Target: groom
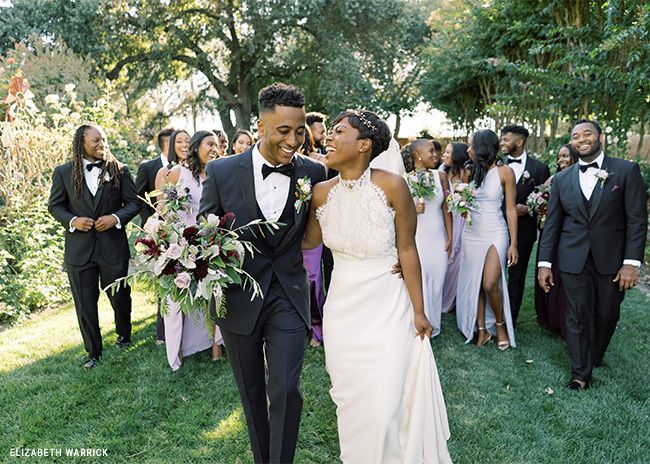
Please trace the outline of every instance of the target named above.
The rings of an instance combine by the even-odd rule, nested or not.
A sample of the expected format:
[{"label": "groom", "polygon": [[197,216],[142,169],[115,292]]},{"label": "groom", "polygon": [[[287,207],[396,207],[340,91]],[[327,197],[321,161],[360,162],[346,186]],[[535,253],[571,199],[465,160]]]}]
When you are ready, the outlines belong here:
[{"label": "groom", "polygon": [[567,298],[566,337],[571,362],[572,376],[567,388],[581,390],[588,388],[593,368],[601,365],[608,345],[614,333],[625,291],[635,286],[644,254],[647,230],[647,199],[646,186],[640,173],[639,165],[626,160],[608,157],[602,150],[603,135],[601,128],[595,121],[581,120],[571,130],[571,144],[580,156],[578,163],[556,175],[553,181],[548,214],[540,246],[538,280],[541,287],[548,293],[553,282],[551,266],[558,267]]},{"label": "groom", "polygon": [[[251,292],[240,287],[231,287],[225,293],[227,314],[215,320],[220,327],[243,405],[255,463],[293,463],[302,406],[302,399],[299,384],[307,333],[310,323],[308,282],[302,259],[301,244],[304,233],[309,205],[305,202],[295,209],[297,179],[309,178],[312,185],[325,179],[325,167],[308,158],[295,155],[305,140],[306,118],[303,94],[296,88],[278,82],[260,90],[259,97],[258,143],[240,155],[219,159],[207,164],[199,215],[235,213],[236,227],[257,219],[279,222],[283,224],[275,233],[255,234],[247,231],[241,238],[251,242],[258,250],[253,257],[247,256],[243,267],[261,286],[264,295],[251,301]],[[268,371],[268,382],[265,373],[265,360]]]}]

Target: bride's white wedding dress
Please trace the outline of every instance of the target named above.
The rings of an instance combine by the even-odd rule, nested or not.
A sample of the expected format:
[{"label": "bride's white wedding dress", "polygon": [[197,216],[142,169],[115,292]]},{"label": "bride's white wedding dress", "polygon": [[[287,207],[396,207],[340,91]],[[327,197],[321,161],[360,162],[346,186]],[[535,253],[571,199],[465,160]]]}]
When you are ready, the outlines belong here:
[{"label": "bride's white wedding dress", "polygon": [[334,265],[331,283],[324,310],[323,331],[325,343],[326,367],[332,382],[330,393],[336,405],[342,461],[346,464],[398,464],[445,463],[451,462],[446,443],[449,433],[446,410],[430,341],[416,336],[412,307],[404,281],[390,272],[397,259],[395,240],[394,212],[381,189],[371,181],[371,172],[369,168],[358,181],[341,181],[330,192],[326,203],[317,209],[317,215],[322,231],[324,244],[333,251]]}]

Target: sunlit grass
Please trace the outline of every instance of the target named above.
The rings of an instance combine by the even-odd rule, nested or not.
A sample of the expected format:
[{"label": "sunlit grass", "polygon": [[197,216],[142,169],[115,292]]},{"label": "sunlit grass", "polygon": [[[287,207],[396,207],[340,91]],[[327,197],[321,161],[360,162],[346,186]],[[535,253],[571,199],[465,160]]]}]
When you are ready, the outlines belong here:
[{"label": "sunlit grass", "polygon": [[[87,372],[81,366],[84,354],[73,306],[68,305],[36,315],[29,322],[0,331],[0,462],[13,462],[9,455],[10,448],[107,448],[109,456],[100,462],[193,463],[252,463],[243,412],[228,363],[213,363],[208,352],[188,357],[182,369],[172,374],[166,363],[164,348],[155,345],[155,304],[148,294],[140,290],[134,292],[134,344],[127,350],[116,349],[113,314],[105,297],[101,299],[100,321],[104,338],[104,357],[99,367]],[[517,331],[518,348],[499,352],[493,342],[481,350],[466,344],[456,328],[454,315],[443,315],[441,335],[432,341],[448,410],[451,433],[449,448],[456,463],[649,463],[650,389],[646,381],[650,355],[649,300],[636,290],[627,295],[618,328],[606,358],[607,366],[595,371],[592,390],[576,393],[564,389],[570,367],[563,340],[545,332],[535,322],[531,298],[527,295]],[[335,411],[328,392],[330,385],[324,366],[323,349],[307,349],[301,384],[305,401],[295,463],[329,464],[339,462]],[[69,462],[64,458],[48,458],[50,462]]]}]

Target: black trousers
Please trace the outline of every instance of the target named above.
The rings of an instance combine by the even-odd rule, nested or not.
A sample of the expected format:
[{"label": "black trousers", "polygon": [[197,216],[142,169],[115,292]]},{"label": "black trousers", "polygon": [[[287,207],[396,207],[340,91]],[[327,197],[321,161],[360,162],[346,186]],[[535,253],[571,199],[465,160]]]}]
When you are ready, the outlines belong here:
[{"label": "black trousers", "polygon": [[[244,409],[253,456],[256,463],[293,463],[303,402],[299,384],[305,349],[307,330],[305,323],[287,298],[268,292],[261,314],[252,334],[246,336],[235,334],[222,328],[222,334]],[[268,384],[265,373],[265,357],[268,370]]]},{"label": "black trousers", "polygon": [[[102,353],[102,342],[98,314],[98,304],[100,285],[102,289],[117,279],[126,276],[128,271],[128,260],[117,264],[107,263],[99,253],[93,253],[89,262],[82,266],[78,266],[67,264],[66,267],[72,292],[79,325],[85,348],[90,355],[98,358]],[[114,311],[116,333],[126,341],[130,341],[131,333],[131,314],[132,304],[130,287],[121,286],[119,291],[113,293],[109,291],[107,295]]]},{"label": "black trousers", "polygon": [[571,364],[571,374],[573,379],[586,381],[590,380],[593,368],[601,363],[614,332],[620,315],[620,305],[624,298],[624,292],[619,291],[618,284],[613,282],[616,274],[600,275],[597,271],[590,253],[582,271],[578,274],[560,272],[562,283],[565,289],[567,302],[566,325],[566,338]]},{"label": "black trousers", "polygon": [[516,265],[508,268],[508,290],[511,313],[513,324],[516,324],[522,303],[524,294],[529,260],[534,246],[534,242],[518,244],[518,248],[519,259]]}]

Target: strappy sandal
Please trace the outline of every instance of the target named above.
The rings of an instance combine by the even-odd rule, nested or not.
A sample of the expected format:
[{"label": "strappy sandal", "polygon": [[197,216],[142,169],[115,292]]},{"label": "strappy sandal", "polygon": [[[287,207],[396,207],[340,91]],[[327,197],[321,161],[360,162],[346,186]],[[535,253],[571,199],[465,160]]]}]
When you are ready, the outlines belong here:
[{"label": "strappy sandal", "polygon": [[[510,347],[510,343],[508,339],[502,341],[498,341],[497,346],[500,351],[504,351],[508,349]],[[495,323],[497,327],[501,327],[505,325],[504,321],[500,322]],[[506,331],[506,336],[507,334],[507,329]]]},{"label": "strappy sandal", "polygon": [[[488,343],[491,339],[492,337],[491,332],[487,331],[485,327],[480,327],[479,325],[478,330],[477,339],[475,345],[478,347],[482,347]],[[488,337],[481,342],[481,332],[486,332]]]}]

